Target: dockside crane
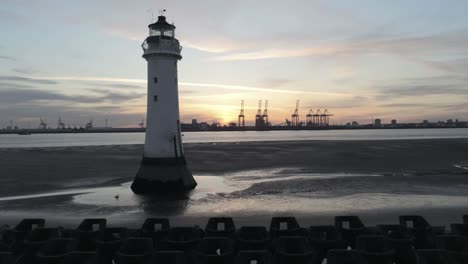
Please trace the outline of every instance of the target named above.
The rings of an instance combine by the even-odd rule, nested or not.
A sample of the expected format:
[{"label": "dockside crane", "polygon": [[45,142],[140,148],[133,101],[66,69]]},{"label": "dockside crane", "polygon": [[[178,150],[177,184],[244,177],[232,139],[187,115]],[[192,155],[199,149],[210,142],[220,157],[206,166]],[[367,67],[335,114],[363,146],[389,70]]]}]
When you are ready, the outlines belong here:
[{"label": "dockside crane", "polygon": [[262,109],[262,100],[259,100],[257,113],[256,116],[256,120],[260,119],[262,114],[261,107]]},{"label": "dockside crane", "polygon": [[306,125],[308,126],[312,126],[314,125],[313,120],[313,109],[310,109],[309,113],[306,116]]},{"label": "dockside crane", "polygon": [[263,119],[266,126],[270,126],[270,124],[268,118],[268,100],[265,101],[265,106],[264,111],[261,117],[263,118],[261,119]]},{"label": "dockside crane", "polygon": [[86,123],[85,128],[88,129],[92,129],[93,127],[93,119],[91,118],[89,122]]},{"label": "dockside crane", "polygon": [[244,100],[242,100],[241,103],[241,107],[240,112],[238,116],[238,127],[245,127],[245,123],[244,106]]},{"label": "dockside crane", "polygon": [[59,116],[57,123],[57,128],[58,130],[62,130],[65,129],[65,122],[64,124]]},{"label": "dockside crane", "polygon": [[333,116],[333,114],[330,114],[328,110],[326,108],[324,112],[322,115],[322,121],[321,125],[328,126],[330,121],[330,116]]},{"label": "dockside crane", "polygon": [[298,126],[300,125],[299,120],[299,115],[298,111],[299,107],[299,100],[297,100],[296,103],[296,107],[294,112],[291,117],[292,121],[290,122],[292,122],[292,126]]},{"label": "dockside crane", "polygon": [[314,125],[319,126],[320,124],[321,114],[321,110],[319,109],[318,108],[315,114],[313,114],[313,123]]},{"label": "dockside crane", "polygon": [[41,117],[40,120],[39,129],[47,129],[47,124],[45,118],[44,121]]}]

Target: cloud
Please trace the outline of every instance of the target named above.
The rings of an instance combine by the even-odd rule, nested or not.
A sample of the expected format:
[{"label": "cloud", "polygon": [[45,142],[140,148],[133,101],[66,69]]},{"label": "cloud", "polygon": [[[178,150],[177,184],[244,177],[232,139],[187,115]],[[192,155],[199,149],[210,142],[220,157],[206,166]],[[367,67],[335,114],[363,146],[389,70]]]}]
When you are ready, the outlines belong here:
[{"label": "cloud", "polygon": [[96,103],[102,100],[92,97],[78,96],[70,96],[53,92],[41,90],[33,89],[20,89],[8,90],[2,89],[0,92],[0,102],[3,106],[20,103],[24,103],[36,101],[67,101],[71,102],[92,103]]},{"label": "cloud", "polygon": [[[216,88],[232,90],[241,91],[246,91],[267,92],[283,94],[302,95],[306,94],[315,95],[321,95],[323,94],[341,96],[350,96],[347,94],[342,93],[322,92],[314,92],[302,90],[271,89],[271,88],[258,87],[241,85],[234,85],[211,83],[179,82],[179,86],[193,87]],[[88,81],[97,82],[131,83],[145,83],[146,85],[147,80],[143,79],[118,78],[98,77],[75,76],[43,76],[34,78],[47,81],[77,81],[90,82]]]},{"label": "cloud", "polygon": [[53,80],[41,79],[24,77],[16,76],[0,76],[0,81],[5,81],[22,82],[34,84],[57,84],[58,82]]},{"label": "cloud", "polygon": [[[109,101],[114,103],[130,101],[139,98],[141,98],[142,94],[124,94],[107,91],[100,91],[101,94],[96,96],[82,95],[67,95],[55,92],[35,89],[17,89],[18,87],[14,89],[6,89],[0,86],[0,103],[2,108],[12,106],[10,105],[16,104],[45,101],[52,102],[64,102],[86,104],[92,104],[101,103]],[[6,87],[12,87],[8,83]]]},{"label": "cloud", "polygon": [[[468,49],[465,44],[468,40],[468,31],[461,31],[439,34],[420,36],[402,36],[396,37],[392,35],[384,36],[371,34],[360,37],[354,37],[321,45],[311,44],[312,40],[298,46],[298,41],[286,43],[283,44],[279,41],[273,41],[274,44],[266,45],[262,42],[261,47],[256,46],[253,51],[231,53],[214,57],[210,60],[221,61],[236,61],[259,60],[298,57],[323,56],[353,55],[378,53],[403,55],[404,54],[413,56],[422,55],[432,55],[436,54],[441,55],[454,54],[460,56],[460,54],[468,55]],[[278,47],[273,45],[278,45],[278,43],[283,45]]]},{"label": "cloud", "polygon": [[[327,100],[327,101],[320,100],[312,104],[305,106],[306,109],[314,109],[314,111],[317,109],[325,109],[328,107],[333,107],[334,109],[347,108],[355,108],[368,106],[371,101],[371,99],[367,97],[361,96],[354,96],[350,98],[345,98],[335,99],[331,102]],[[312,101],[314,101],[313,98]],[[310,101],[312,100],[307,100]]]},{"label": "cloud", "polygon": [[0,82],[0,89],[24,89],[33,88],[32,86],[28,85],[20,84],[16,83]]},{"label": "cloud", "polygon": [[14,68],[11,70],[17,73],[28,75],[35,73],[36,71],[29,68]]},{"label": "cloud", "polygon": [[285,85],[293,82],[293,80],[284,78],[270,78],[263,80],[263,86],[270,87],[278,87],[283,86]]},{"label": "cloud", "polygon": [[377,98],[384,99],[392,98],[411,97],[423,96],[442,95],[464,95],[468,94],[468,88],[456,85],[446,84],[434,84],[418,85],[410,84],[408,85],[403,84],[399,85],[394,85],[384,86],[378,89],[381,94]]},{"label": "cloud", "polygon": [[12,61],[16,61],[16,59],[12,57],[3,55],[0,55],[0,59]]},{"label": "cloud", "polygon": [[144,96],[146,96],[146,93],[134,93],[136,92],[130,93],[117,93],[109,90],[95,89],[87,89],[94,92],[100,94],[98,98],[102,100],[103,101],[107,100],[115,102],[120,102],[129,101],[142,98]]},{"label": "cloud", "polygon": [[294,57],[317,56],[323,56],[336,54],[340,50],[335,47],[312,47],[308,48],[280,48],[268,49],[256,51],[230,54],[211,58],[211,60],[220,61],[237,61],[260,60],[266,59],[289,58]]},{"label": "cloud", "polygon": [[431,108],[435,106],[434,104],[418,103],[391,103],[389,104],[382,104],[378,105],[378,107],[389,108],[423,108],[427,107]]},{"label": "cloud", "polygon": [[92,83],[86,83],[86,85],[88,85],[96,87],[100,87],[115,88],[124,88],[139,89],[144,87],[143,83],[142,85],[141,85],[125,83],[102,83],[104,82],[98,83],[94,82]]}]

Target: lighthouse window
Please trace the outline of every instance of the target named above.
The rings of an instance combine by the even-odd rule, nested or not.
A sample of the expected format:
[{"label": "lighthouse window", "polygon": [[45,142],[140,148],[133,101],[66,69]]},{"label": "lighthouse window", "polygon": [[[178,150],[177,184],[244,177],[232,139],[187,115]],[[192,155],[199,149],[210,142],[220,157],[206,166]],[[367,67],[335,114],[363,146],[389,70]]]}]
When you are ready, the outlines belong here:
[{"label": "lighthouse window", "polygon": [[156,95],[155,94],[154,99],[155,102],[158,101],[158,96]]},{"label": "lighthouse window", "polygon": [[154,83],[158,83],[158,78],[156,77],[154,77]]}]

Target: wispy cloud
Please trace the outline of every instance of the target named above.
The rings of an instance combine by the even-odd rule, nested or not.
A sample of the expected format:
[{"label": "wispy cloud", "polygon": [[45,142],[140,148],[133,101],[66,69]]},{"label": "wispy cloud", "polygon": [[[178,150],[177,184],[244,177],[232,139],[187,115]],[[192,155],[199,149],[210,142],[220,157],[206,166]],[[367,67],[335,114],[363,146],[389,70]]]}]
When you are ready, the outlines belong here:
[{"label": "wispy cloud", "polygon": [[288,48],[276,49],[269,49],[257,51],[248,52],[240,53],[236,53],[215,57],[212,58],[212,60],[219,61],[238,61],[257,60],[268,59],[287,58],[294,57],[317,56],[322,56],[335,54],[340,50],[334,47],[313,47],[309,48],[296,48],[292,49]]},{"label": "wispy cloud", "polygon": [[16,61],[16,59],[10,56],[0,55],[0,59],[12,61]]},{"label": "wispy cloud", "polygon": [[444,84],[439,85],[435,84],[417,85],[408,85],[403,84],[399,85],[390,85],[381,87],[379,91],[382,94],[377,97],[380,98],[391,98],[414,97],[426,96],[443,95],[464,95],[468,94],[468,87],[464,87],[456,85]]},{"label": "wispy cloud", "polygon": [[49,79],[38,78],[34,78],[15,76],[0,76],[0,81],[6,81],[21,82],[33,84],[57,84],[57,81]]},{"label": "wispy cloud", "polygon": [[371,36],[355,37],[320,45],[311,44],[300,46],[293,46],[298,44],[290,43],[280,47],[273,47],[263,44],[261,49],[257,46],[254,51],[240,52],[236,52],[211,58],[212,60],[223,61],[236,61],[257,60],[298,57],[323,56],[353,55],[379,53],[394,54],[400,55],[407,54],[412,56],[423,55],[434,55],[434,53],[440,55],[454,54],[459,55],[463,54],[468,56],[468,49],[465,44],[468,40],[468,31],[462,31],[420,36],[402,36],[396,37],[390,34],[388,37],[369,35]]},{"label": "wispy cloud", "polygon": [[35,73],[36,71],[32,69],[28,68],[14,68],[11,70],[17,73],[28,75]]},{"label": "wispy cloud", "polygon": [[103,88],[101,87],[108,88],[114,88],[121,89],[119,88],[125,89],[129,88],[130,89],[139,89],[143,87],[144,87],[144,85],[127,83],[117,83],[93,82],[88,82],[90,83],[85,82],[86,85],[92,86],[96,88]]},{"label": "wispy cloud", "polygon": [[[35,102],[46,101],[50,102],[54,101],[59,102],[70,102],[84,104],[93,104],[107,102],[119,103],[120,102],[126,102],[135,99],[141,98],[142,94],[132,93],[133,94],[123,93],[117,93],[109,91],[98,91],[101,93],[95,96],[89,95],[68,95],[56,92],[36,89],[10,89],[0,86],[0,103],[2,103],[2,108],[12,106],[10,105],[21,103]],[[12,87],[8,83],[5,87]]]},{"label": "wispy cloud", "polygon": [[[192,87],[217,88],[240,91],[246,91],[267,92],[283,94],[302,95],[306,94],[313,95],[319,95],[323,94],[341,96],[350,96],[344,93],[322,92],[317,92],[302,90],[297,90],[275,89],[259,87],[248,86],[240,85],[233,85],[214,83],[205,83],[183,82],[179,82],[180,86]],[[90,81],[95,82],[102,82],[125,83],[145,83],[148,81],[143,79],[119,78],[97,77],[75,76],[43,76],[39,77],[34,77],[39,80],[52,81],[82,81],[86,82]]]}]

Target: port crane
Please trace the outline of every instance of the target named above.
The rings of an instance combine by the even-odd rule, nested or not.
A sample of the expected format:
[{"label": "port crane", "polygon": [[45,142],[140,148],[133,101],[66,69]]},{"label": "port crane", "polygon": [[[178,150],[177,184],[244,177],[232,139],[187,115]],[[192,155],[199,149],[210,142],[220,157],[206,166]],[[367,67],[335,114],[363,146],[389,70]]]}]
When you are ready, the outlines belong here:
[{"label": "port crane", "polygon": [[91,118],[89,122],[86,123],[85,128],[88,129],[92,129],[93,127],[93,119]]},{"label": "port crane", "polygon": [[306,125],[308,126],[312,126],[314,125],[313,118],[313,109],[310,109],[310,110],[306,116]]},{"label": "port crane", "polygon": [[258,108],[256,116],[256,120],[257,120],[261,119],[262,111],[261,112],[262,104],[262,100],[259,100]]},{"label": "port crane", "polygon": [[242,100],[241,103],[241,107],[240,112],[238,116],[238,126],[241,127],[245,127],[245,123],[244,106],[244,100]]},{"label": "port crane", "polygon": [[61,130],[65,129],[65,122],[64,124],[59,116],[57,123],[57,129]]},{"label": "port crane", "polygon": [[299,115],[298,111],[299,107],[299,100],[297,100],[296,103],[296,107],[294,112],[291,117],[292,121],[290,122],[292,122],[292,126],[299,126],[300,124],[299,119]]},{"label": "port crane", "polygon": [[330,116],[333,116],[333,114],[330,114],[328,110],[326,108],[324,112],[322,115],[322,121],[321,125],[323,125],[328,126],[330,121]]},{"label": "port crane", "polygon": [[261,117],[263,120],[266,126],[270,126],[270,124],[268,118],[268,100],[265,101],[265,106],[264,111]]},{"label": "port crane", "polygon": [[321,116],[322,114],[320,109],[317,109],[316,113],[313,116],[313,124],[315,125],[319,125],[321,122]]},{"label": "port crane", "polygon": [[40,120],[39,129],[47,129],[47,124],[41,117]]}]

